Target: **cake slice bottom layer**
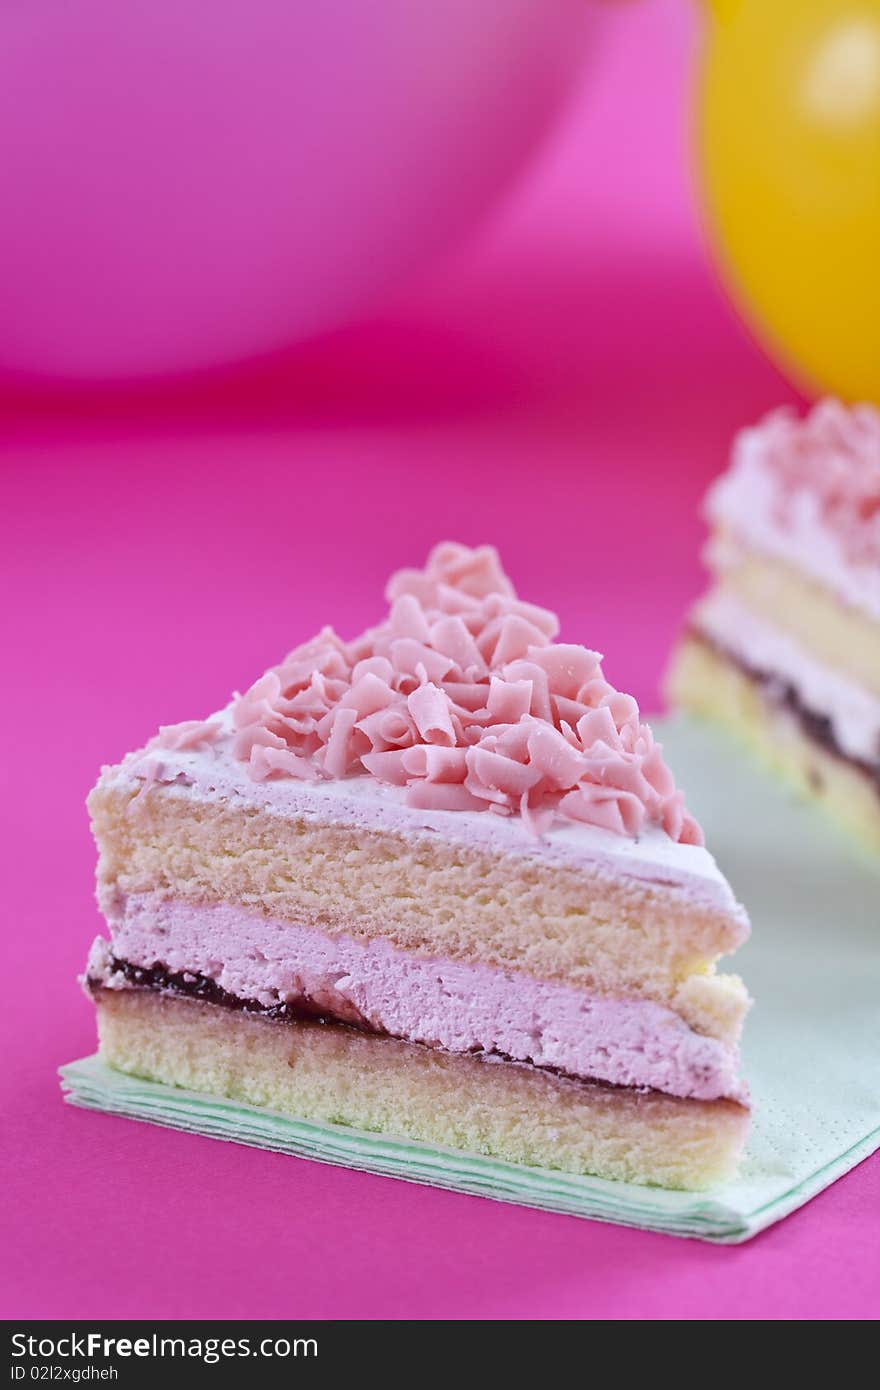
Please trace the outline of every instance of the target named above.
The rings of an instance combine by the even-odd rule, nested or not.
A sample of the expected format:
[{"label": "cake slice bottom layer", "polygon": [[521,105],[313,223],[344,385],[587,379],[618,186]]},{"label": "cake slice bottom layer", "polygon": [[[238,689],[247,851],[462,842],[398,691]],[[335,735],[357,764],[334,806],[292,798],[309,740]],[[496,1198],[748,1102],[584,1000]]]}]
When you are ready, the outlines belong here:
[{"label": "cake slice bottom layer", "polygon": [[309,1022],[278,1022],[148,990],[106,990],[95,990],[101,1054],[106,1063],[128,1074],[258,1106],[283,1115],[395,1135],[537,1167],[680,1189],[704,1189],[732,1175],[748,1128],[748,1110],[734,1101],[678,1099],[658,1092],[592,1084],[544,1073],[533,1067],[443,1052],[416,1044],[360,1033],[346,1026]]},{"label": "cake slice bottom layer", "polygon": [[668,692],[672,703],[722,724],[750,745],[766,765],[805,795],[819,802],[846,830],[873,851],[880,854],[880,783],[863,765],[849,759],[819,741],[798,713],[774,698],[773,687],[752,678],[737,662],[695,634],[686,637],[678,649],[668,681]]}]

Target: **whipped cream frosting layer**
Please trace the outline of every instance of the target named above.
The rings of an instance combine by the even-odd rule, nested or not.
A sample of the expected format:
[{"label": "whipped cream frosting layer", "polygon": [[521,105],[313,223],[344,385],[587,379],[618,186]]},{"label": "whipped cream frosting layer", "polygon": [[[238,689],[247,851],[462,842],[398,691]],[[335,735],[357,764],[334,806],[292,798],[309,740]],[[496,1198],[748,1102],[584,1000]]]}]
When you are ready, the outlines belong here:
[{"label": "whipped cream frosting layer", "polygon": [[823,402],[803,421],[779,411],[756,427],[742,431],[735,440],[730,469],[712,486],[704,505],[708,521],[723,534],[709,545],[708,559],[720,571],[736,563],[743,550],[752,549],[793,566],[828,587],[840,600],[880,622],[880,415],[865,408],[849,413],[837,402]]},{"label": "whipped cream frosting layer", "polygon": [[718,589],[698,604],[692,617],[693,627],[748,668],[793,689],[804,709],[829,720],[835,741],[842,752],[852,759],[872,765],[880,764],[880,701],[860,686],[815,659],[793,638],[757,616],[734,595]]},{"label": "whipped cream frosting layer", "polygon": [[658,826],[645,826],[638,837],[626,837],[585,823],[555,823],[536,838],[519,816],[499,817],[483,812],[445,811],[408,805],[402,788],[384,784],[367,775],[350,775],[341,779],[306,782],[289,779],[254,782],[247,774],[246,766],[230,754],[235,731],[230,707],[206,721],[219,726],[216,738],[207,746],[172,749],[147,748],[128,754],[120,765],[103,769],[101,785],[118,787],[123,793],[149,796],[153,787],[202,800],[252,808],[289,818],[393,833],[407,838],[440,835],[448,841],[483,850],[538,859],[542,862],[627,876],[660,887],[674,887],[696,906],[723,910],[739,925],[741,942],[749,935],[748,919],[710,853],[703,847],[674,841]]},{"label": "whipped cream frosting layer", "polygon": [[486,966],[419,957],[376,939],[366,943],[254,914],[231,904],[194,905],[152,894],[129,897],[112,923],[112,948],[100,937],[92,947],[87,976],[109,988],[131,987],[123,974],[113,969],[112,957],[147,970],[159,965],[174,973],[193,973],[209,978],[229,994],[268,1007],[305,998],[336,1018],[368,1024],[378,1032],[454,1052],[483,1053],[623,1086],[648,1087],[683,1097],[744,1099],[736,1050],[692,1030],[675,1012],[651,1001],[610,998]]}]

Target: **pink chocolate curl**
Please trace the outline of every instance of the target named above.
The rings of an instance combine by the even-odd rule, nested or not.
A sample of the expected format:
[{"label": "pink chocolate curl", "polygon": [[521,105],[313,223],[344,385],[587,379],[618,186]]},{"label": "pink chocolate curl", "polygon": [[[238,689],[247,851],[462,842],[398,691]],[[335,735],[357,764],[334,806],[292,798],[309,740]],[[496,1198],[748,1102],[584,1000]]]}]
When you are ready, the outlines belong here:
[{"label": "pink chocolate curl", "polygon": [[[293,652],[234,702],[232,756],[247,762],[251,777],[339,778],[358,772],[403,789],[407,805],[431,811],[485,811],[504,816],[519,814],[530,833],[543,834],[557,821],[583,822],[632,838],[647,824],[661,827],[674,840],[698,845],[703,839],[634,700],[605,681],[599,654],[577,645],[554,643],[559,624],[554,613],[518,599],[493,548],[444,544],[433,550],[423,571],[403,570],[386,587],[391,609],[385,621],[346,644],[329,628]],[[213,724],[178,726],[161,737],[187,741],[163,746],[196,746],[217,736]]]},{"label": "pink chocolate curl", "polygon": [[[800,418],[787,407],[769,414],[756,429],[745,432],[760,452],[761,462],[779,484],[777,507],[783,526],[805,505],[816,511],[853,565],[880,566],[880,411],[868,403],[849,407],[832,398],[818,402],[806,417]],[[745,465],[737,447],[734,455],[733,472]]]},{"label": "pink chocolate curl", "polygon": [[209,746],[214,743],[219,735],[221,727],[220,721],[186,721],[173,725],[161,726],[158,734],[150,743],[150,747],[174,750],[195,749]]}]

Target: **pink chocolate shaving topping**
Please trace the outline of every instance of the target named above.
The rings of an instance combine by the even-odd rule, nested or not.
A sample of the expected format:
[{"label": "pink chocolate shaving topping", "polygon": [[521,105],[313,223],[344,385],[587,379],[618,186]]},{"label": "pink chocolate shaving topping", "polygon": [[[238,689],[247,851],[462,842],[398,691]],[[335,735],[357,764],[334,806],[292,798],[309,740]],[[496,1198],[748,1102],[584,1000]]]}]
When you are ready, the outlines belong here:
[{"label": "pink chocolate shaving topping", "polygon": [[[635,700],[604,680],[600,655],[581,646],[554,643],[559,624],[554,613],[518,600],[493,548],[444,543],[433,549],[424,571],[402,570],[392,577],[385,592],[391,607],[386,621],[346,644],[329,628],[292,652],[233,702],[233,756],[247,763],[250,777],[334,778],[366,772],[386,783],[406,788],[406,802],[420,809],[483,811],[505,816],[519,812],[532,833],[540,834],[558,819],[590,824],[635,837],[646,823],[660,825],[675,842],[702,844],[702,833],[689,813]],[[209,724],[165,731],[177,748],[214,736]]]},{"label": "pink chocolate shaving topping", "polygon": [[173,725],[160,726],[159,732],[150,742],[149,747],[176,750],[196,749],[213,744],[219,736],[222,726],[220,720],[207,720],[205,721],[186,721]]},{"label": "pink chocolate shaving topping", "polygon": [[763,457],[781,485],[780,519],[784,524],[791,509],[805,493],[813,495],[825,523],[839,538],[847,557],[855,564],[880,564],[880,411],[868,404],[848,408],[838,401],[829,398],[817,404],[803,420],[786,408],[770,414],[759,428]]}]

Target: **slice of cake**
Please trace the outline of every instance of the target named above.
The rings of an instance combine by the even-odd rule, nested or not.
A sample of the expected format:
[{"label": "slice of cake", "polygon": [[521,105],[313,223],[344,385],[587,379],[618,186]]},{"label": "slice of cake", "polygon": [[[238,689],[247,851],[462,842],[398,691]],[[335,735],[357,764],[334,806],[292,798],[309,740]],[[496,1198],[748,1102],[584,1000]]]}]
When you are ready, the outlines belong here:
[{"label": "slice of cake", "polygon": [[424,571],[403,571],[389,581],[387,619],[350,643],[328,629],[294,651],[215,717],[165,728],[144,748],[104,771],[89,801],[99,851],[98,896],[110,933],[91,950],[85,983],[97,1006],[102,1057],[121,1071],[308,1119],[397,1135],[531,1165],[673,1187],[704,1187],[732,1173],[747,1129],[748,1105],[738,1074],[737,1045],[748,996],[737,976],[716,974],[715,962],[747,937],[748,920],[712,859],[634,700],[608,684],[596,652],[556,642],[556,616],[517,598],[492,549],[435,548]]},{"label": "slice of cake", "polygon": [[722,722],[744,738],[797,787],[815,798],[874,850],[880,852],[880,413],[868,405],[851,409],[827,400],[802,419],[782,410],[736,438],[730,470],[711,488],[706,509],[713,534],[706,554],[715,583],[694,609],[671,669],[668,685],[671,701]]}]

